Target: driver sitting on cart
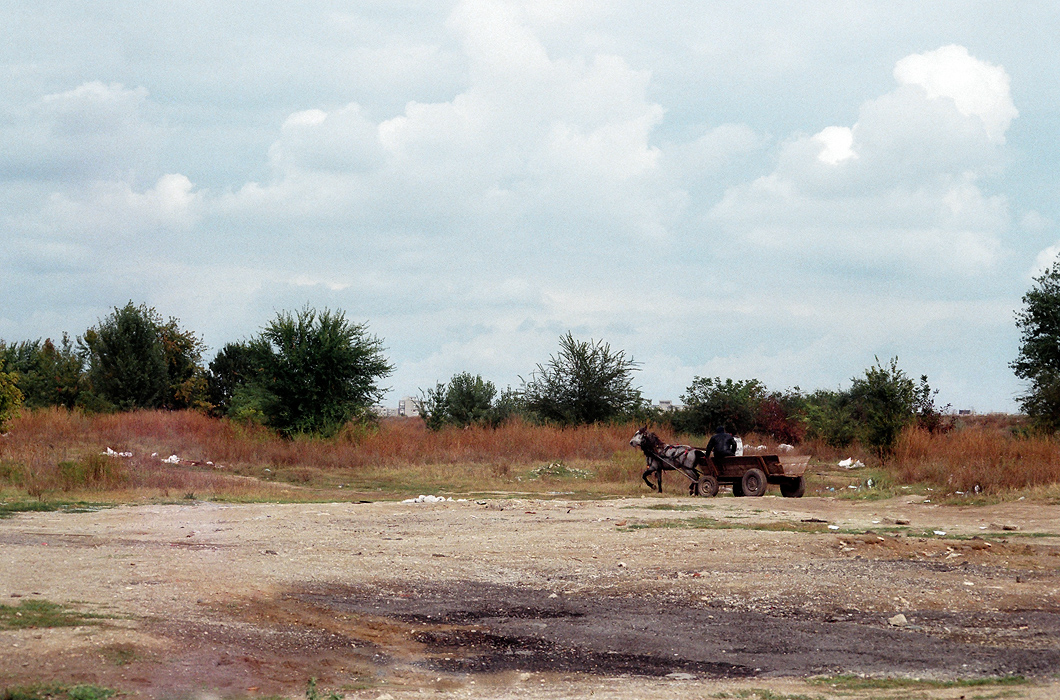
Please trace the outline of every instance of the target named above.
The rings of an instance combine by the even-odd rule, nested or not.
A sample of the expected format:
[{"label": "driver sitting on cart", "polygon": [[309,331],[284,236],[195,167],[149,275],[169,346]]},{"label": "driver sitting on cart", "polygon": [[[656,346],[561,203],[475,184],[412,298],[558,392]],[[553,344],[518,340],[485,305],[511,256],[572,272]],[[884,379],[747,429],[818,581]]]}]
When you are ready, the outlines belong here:
[{"label": "driver sitting on cart", "polygon": [[726,432],[724,424],[717,427],[715,434],[710,439],[705,449],[706,454],[709,458],[712,454],[715,459],[735,456],[737,448],[735,439],[730,433]]}]

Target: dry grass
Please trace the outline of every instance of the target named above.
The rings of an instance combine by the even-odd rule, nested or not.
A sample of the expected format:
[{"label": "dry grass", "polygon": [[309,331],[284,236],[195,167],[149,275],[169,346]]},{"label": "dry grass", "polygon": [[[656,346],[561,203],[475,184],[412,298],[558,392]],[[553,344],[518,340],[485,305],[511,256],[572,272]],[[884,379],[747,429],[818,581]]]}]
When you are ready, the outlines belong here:
[{"label": "dry grass", "polygon": [[949,433],[933,435],[921,430],[907,430],[900,438],[893,459],[889,465],[898,480],[907,483],[930,482],[955,491],[973,492],[978,485],[980,492],[993,494],[1060,483],[1060,443],[1053,437],[1015,436],[1009,431],[988,425],[961,429]]},{"label": "dry grass", "polygon": [[[331,440],[307,438],[285,440],[260,427],[213,419],[196,412],[141,411],[110,415],[89,415],[57,409],[29,411],[11,423],[8,435],[0,440],[0,490],[6,485],[35,498],[100,492],[181,497],[187,494],[251,499],[275,497],[275,483],[288,485],[284,498],[292,498],[289,485],[328,489],[349,488],[365,492],[484,492],[494,490],[540,492],[637,493],[643,458],[627,444],[634,426],[589,426],[567,429],[541,427],[515,422],[494,430],[479,428],[427,431],[420,420],[384,420],[377,430],[350,429]],[[132,457],[108,457],[100,454],[109,448],[116,452],[132,452]],[[542,471],[541,467],[561,461],[568,469]],[[172,454],[181,457],[180,465],[163,464],[162,460]],[[569,475],[591,472],[590,479]]]},{"label": "dry grass", "polygon": [[[285,441],[263,428],[209,418],[197,412],[142,411],[110,415],[89,415],[58,409],[26,411],[0,440],[0,497],[48,499],[105,498],[122,501],[198,497],[242,500],[389,497],[419,493],[479,494],[492,492],[575,493],[585,496],[648,494],[640,480],[644,457],[628,445],[634,425],[592,426],[565,429],[514,422],[495,430],[480,428],[427,431],[420,420],[384,420],[376,430],[350,428],[332,440],[305,438]],[[847,457],[859,458],[895,483],[928,483],[952,491],[1004,494],[1020,489],[1051,499],[1060,491],[1060,443],[1051,438],[1023,437],[1011,417],[991,417],[969,422],[950,433],[937,436],[913,429],[903,434],[893,458],[883,465],[856,448],[837,450],[811,442],[797,450],[826,465]],[[747,447],[766,446],[765,452],[776,452],[777,442],[752,435],[744,436]],[[669,475],[665,481],[668,494],[683,493],[686,483],[682,477]],[[664,441],[703,444],[705,438],[673,435],[659,429]],[[107,449],[132,453],[132,457],[109,457],[102,454]],[[181,464],[164,464],[163,458],[179,455]]]}]

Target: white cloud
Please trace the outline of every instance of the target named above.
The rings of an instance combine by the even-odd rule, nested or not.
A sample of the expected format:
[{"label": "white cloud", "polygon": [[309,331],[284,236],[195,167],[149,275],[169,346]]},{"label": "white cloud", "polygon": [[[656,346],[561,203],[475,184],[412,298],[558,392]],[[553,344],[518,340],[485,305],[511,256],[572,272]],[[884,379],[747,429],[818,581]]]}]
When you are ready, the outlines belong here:
[{"label": "white cloud", "polygon": [[[829,126],[811,137],[796,137],[783,146],[773,173],[727,191],[710,215],[757,248],[791,256],[791,263],[824,268],[847,265],[909,273],[973,275],[994,269],[1004,254],[1001,238],[1012,225],[1006,198],[985,193],[978,180],[999,166],[995,142],[1003,131],[992,104],[1010,102],[1005,72],[971,57],[960,47],[945,47],[939,51],[903,59],[896,70],[902,82],[922,81],[946,97],[960,93],[961,77],[986,75],[1005,99],[970,101],[967,114],[952,100],[943,100],[905,85],[862,106],[858,122],[851,127]],[[1001,131],[989,136],[983,126],[984,116]]]},{"label": "white cloud", "polygon": [[925,91],[929,99],[948,98],[953,100],[962,115],[979,117],[991,141],[1004,144],[1006,130],[1019,113],[1011,100],[1009,76],[1003,67],[992,65],[971,56],[965,46],[949,45],[933,51],[909,56],[897,62],[893,74],[900,84],[921,86]]},{"label": "white cloud", "polygon": [[853,150],[853,132],[849,127],[831,126],[824,129],[812,138],[823,145],[818,157],[820,161],[833,165],[850,158],[855,158],[856,154]]},{"label": "white cloud", "polygon": [[143,87],[127,88],[120,84],[90,81],[68,91],[47,95],[15,114],[14,119],[0,131],[0,178],[19,179],[40,179],[69,182],[90,179],[119,179],[149,167],[155,157],[160,138],[160,130],[147,115],[153,108]]}]

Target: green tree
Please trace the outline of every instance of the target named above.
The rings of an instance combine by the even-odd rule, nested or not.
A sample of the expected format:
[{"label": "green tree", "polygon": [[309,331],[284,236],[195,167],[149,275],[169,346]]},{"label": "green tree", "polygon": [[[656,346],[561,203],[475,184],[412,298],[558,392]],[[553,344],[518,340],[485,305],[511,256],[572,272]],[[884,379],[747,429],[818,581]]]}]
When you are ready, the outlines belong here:
[{"label": "green tree", "polygon": [[205,373],[201,366],[202,342],[192,332],[181,329],[176,318],[165,322],[155,309],[143,305],[135,306],[131,301],[121,308],[117,308],[96,327],[90,328],[79,341],[82,354],[87,358],[88,366],[87,378],[92,391],[101,406],[125,410],[140,408],[162,408],[176,409],[205,406],[206,388]]},{"label": "green tree", "polygon": [[518,394],[509,388],[499,394],[494,384],[478,375],[463,372],[454,375],[448,383],[437,383],[435,388],[421,392],[421,413],[429,430],[438,430],[447,425],[462,427],[473,425],[484,425],[496,427],[509,419],[519,411]]},{"label": "green tree", "polygon": [[5,428],[7,421],[17,416],[22,403],[23,397],[17,385],[18,378],[16,374],[0,371],[0,432]]},{"label": "green tree", "polygon": [[233,342],[225,344],[209,364],[207,379],[207,391],[214,415],[226,415],[232,407],[234,396],[237,390],[259,376],[263,367],[263,354],[267,354],[268,348],[254,347],[251,342]]},{"label": "green tree", "polygon": [[391,374],[394,369],[383,355],[381,341],[367,333],[366,325],[349,323],[342,312],[316,311],[307,307],[295,313],[281,312],[265,327],[257,341],[252,342],[252,356],[261,366],[251,383],[261,399],[260,409],[268,425],[287,437],[300,433],[331,436],[352,419],[369,419],[369,408],[381,399],[386,390],[378,382]]},{"label": "green tree", "polygon": [[68,335],[64,333],[61,343],[57,345],[50,339],[20,342],[9,346],[0,341],[0,370],[17,373],[19,377],[19,387],[24,396],[24,406],[31,408],[55,406],[74,407],[77,403],[82,388],[84,360],[77,352]]},{"label": "green tree", "polygon": [[850,394],[845,391],[820,389],[806,396],[805,405],[806,437],[810,439],[818,439],[833,447],[847,447],[857,438],[858,431]]},{"label": "green tree", "polygon": [[[853,378],[849,395],[854,417],[860,426],[859,439],[882,456],[891,451],[901,431],[915,421],[918,396],[917,385],[897,366],[898,360],[895,356],[886,367],[877,359],[877,364],[865,370],[865,376]],[[923,386],[927,388],[926,377],[922,377]]]},{"label": "green tree", "polygon": [[741,380],[696,377],[681,398],[684,406],[675,417],[675,428],[683,432],[703,434],[712,433],[717,426],[724,425],[730,432],[741,434],[753,430],[762,405],[768,395],[765,385],[757,379]]},{"label": "green tree", "polygon": [[1023,307],[1016,315],[1016,324],[1021,332],[1021,344],[1018,356],[1010,365],[1017,377],[1028,381],[1029,387],[1019,400],[1022,409],[1039,428],[1053,432],[1060,430],[1060,257],[1046,271],[1034,279],[1034,286],[1022,297]]},{"label": "green tree", "polygon": [[544,365],[538,364],[529,381],[524,381],[522,392],[525,409],[538,420],[566,425],[590,424],[615,420],[634,414],[644,402],[640,390],[632,386],[632,373],[638,370],[637,364],[622,351],[613,351],[605,341],[578,341],[568,332],[560,341],[560,351]]}]

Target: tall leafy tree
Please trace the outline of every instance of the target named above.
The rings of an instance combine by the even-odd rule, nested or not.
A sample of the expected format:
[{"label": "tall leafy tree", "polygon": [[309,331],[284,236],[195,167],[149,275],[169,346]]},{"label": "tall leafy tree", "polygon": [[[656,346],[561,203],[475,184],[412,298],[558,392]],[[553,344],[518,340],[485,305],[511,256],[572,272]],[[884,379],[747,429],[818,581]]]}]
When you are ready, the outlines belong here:
[{"label": "tall leafy tree", "polygon": [[139,408],[161,408],[178,409],[205,405],[205,374],[201,364],[203,344],[192,332],[181,329],[176,318],[165,322],[156,310],[143,304],[136,306],[131,301],[99,322],[98,326],[89,329],[79,341],[82,354],[88,359],[87,375],[92,392],[102,405],[124,410]]},{"label": "tall leafy tree", "polygon": [[748,432],[756,427],[756,418],[768,394],[765,385],[757,379],[741,380],[696,377],[681,397],[684,407],[675,419],[675,426],[683,432],[709,434],[718,426],[724,425],[729,431],[740,434]]},{"label": "tall leafy tree", "polygon": [[14,373],[0,371],[0,432],[4,429],[7,422],[18,415],[19,410],[23,400],[23,396],[17,385],[18,376]]},{"label": "tall leafy tree", "polygon": [[23,394],[25,406],[32,408],[54,406],[75,407],[81,392],[84,360],[77,351],[68,335],[64,333],[61,343],[56,344],[51,339],[28,341],[7,345],[0,341],[0,369],[18,374],[20,390]]},{"label": "tall leafy tree", "polygon": [[1020,399],[1021,408],[1040,428],[1052,431],[1060,430],[1060,257],[1046,271],[1034,279],[1034,286],[1022,297],[1023,307],[1016,315],[1016,324],[1021,332],[1020,353],[1010,365],[1017,377],[1028,381],[1028,389]]},{"label": "tall leafy tree", "polygon": [[522,391],[525,408],[532,415],[543,421],[567,425],[588,424],[611,421],[635,414],[644,402],[639,389],[633,386],[633,372],[638,370],[637,364],[622,351],[613,351],[605,341],[577,341],[570,332],[560,338],[560,349],[545,365],[539,364],[528,381],[524,380]]},{"label": "tall leafy tree", "polygon": [[287,436],[300,433],[330,436],[352,419],[367,418],[371,406],[381,399],[386,390],[378,383],[393,372],[393,367],[383,354],[382,341],[368,334],[366,326],[349,322],[342,311],[317,311],[307,307],[295,313],[281,312],[264,329],[259,338],[251,343],[250,355],[254,376],[247,385],[247,393],[256,395],[267,424]]},{"label": "tall leafy tree", "polygon": [[508,388],[499,394],[494,384],[478,375],[463,372],[454,375],[448,383],[437,383],[436,387],[421,393],[421,411],[428,429],[437,430],[448,425],[463,427],[474,425],[484,425],[495,427],[503,423],[519,411],[519,402],[517,393]]}]

